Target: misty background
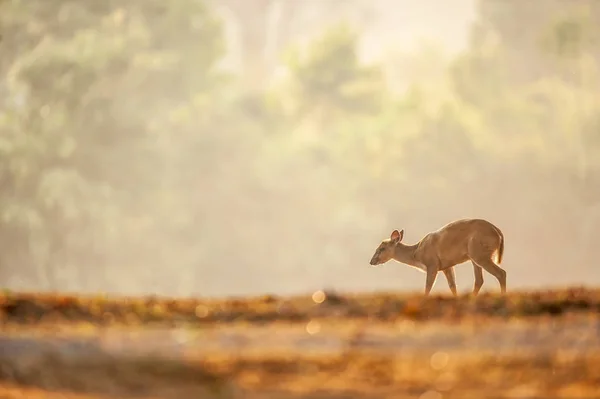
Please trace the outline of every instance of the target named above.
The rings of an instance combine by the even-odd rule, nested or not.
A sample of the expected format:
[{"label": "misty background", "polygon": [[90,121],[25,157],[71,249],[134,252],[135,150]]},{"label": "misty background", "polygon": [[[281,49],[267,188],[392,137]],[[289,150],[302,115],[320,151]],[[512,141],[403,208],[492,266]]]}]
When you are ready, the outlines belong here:
[{"label": "misty background", "polygon": [[[460,217],[487,218],[504,231],[506,243],[503,265],[508,274],[508,289],[600,284],[598,239],[600,231],[600,1],[439,0],[195,0],[161,1],[3,0],[0,7],[0,281],[5,289],[189,296],[304,293],[323,288],[345,291],[423,290],[425,275],[395,262],[374,269],[367,264],[378,243],[394,229],[405,229],[404,242],[415,243],[426,233]],[[471,264],[456,267],[458,288],[466,292],[474,285]],[[498,281],[486,273],[483,291],[499,291]],[[433,292],[449,292],[444,278],[440,275]]]}]

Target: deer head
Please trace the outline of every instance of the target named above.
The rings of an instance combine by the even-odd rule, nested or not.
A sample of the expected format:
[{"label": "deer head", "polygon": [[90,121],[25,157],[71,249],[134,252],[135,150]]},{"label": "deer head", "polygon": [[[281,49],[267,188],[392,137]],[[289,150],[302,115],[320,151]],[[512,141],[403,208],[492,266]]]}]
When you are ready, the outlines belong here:
[{"label": "deer head", "polygon": [[388,239],[384,239],[380,244],[373,255],[370,261],[370,265],[374,266],[379,265],[385,263],[394,257],[396,245],[401,242],[404,234],[404,230],[398,231],[399,230],[394,230]]}]

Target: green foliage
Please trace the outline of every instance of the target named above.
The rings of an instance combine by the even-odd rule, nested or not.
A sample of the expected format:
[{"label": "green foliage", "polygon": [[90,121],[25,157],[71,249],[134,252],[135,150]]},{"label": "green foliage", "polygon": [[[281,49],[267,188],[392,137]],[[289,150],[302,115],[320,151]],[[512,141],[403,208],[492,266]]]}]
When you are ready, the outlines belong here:
[{"label": "green foliage", "polygon": [[[409,230],[416,226],[419,212],[432,220],[448,220],[443,209],[461,209],[470,215],[492,212],[503,192],[519,193],[520,215],[531,236],[543,217],[532,211],[549,196],[563,209],[597,201],[595,192],[581,188],[600,180],[600,52],[600,7],[588,2],[586,7],[554,3],[543,9],[526,2],[482,0],[469,47],[445,68],[438,50],[428,46],[388,67],[411,75],[407,91],[391,94],[382,64],[364,65],[359,56],[360,31],[339,23],[315,36],[306,46],[292,45],[283,60],[285,76],[263,90],[247,90],[245,82],[218,69],[226,50],[221,20],[201,1],[189,0],[173,3],[137,0],[126,4],[61,1],[57,4],[36,0],[3,3],[0,22],[5,28],[0,65],[6,77],[0,88],[0,276],[9,279],[18,273],[22,282],[44,277],[46,286],[82,290],[108,286],[117,291],[164,289],[181,294],[210,290],[219,265],[235,266],[240,281],[262,284],[264,271],[286,279],[294,268],[311,273],[338,273],[367,248],[354,249],[358,241],[397,221]],[[534,186],[519,178],[525,169],[540,182]],[[574,211],[559,213],[568,223],[584,216]],[[133,280],[118,277],[126,267]],[[84,277],[96,269],[95,280]]]},{"label": "green foliage", "polygon": [[[172,208],[164,209],[164,203],[174,205],[161,195],[164,184],[146,171],[164,165],[162,137],[168,133],[155,131],[175,109],[193,98],[209,97],[219,82],[213,67],[223,54],[219,23],[201,3],[189,1],[182,9],[181,4],[165,7],[159,2],[144,5],[133,3],[125,8],[94,9],[63,2],[57,13],[48,15],[38,44],[21,53],[14,53],[9,75],[9,100],[0,120],[5,132],[0,149],[6,162],[0,164],[5,190],[2,198],[4,223],[0,226],[0,235],[7,243],[17,234],[29,246],[34,270],[53,270],[59,266],[73,271],[85,264],[90,268],[94,258],[102,265],[106,260],[101,254],[115,240],[128,239],[139,224],[139,212],[150,213],[155,224],[171,217]],[[14,2],[8,11],[18,15],[44,10],[44,4]],[[12,258],[10,249],[4,255],[3,265],[23,262]],[[86,27],[78,26],[81,18],[87,22]],[[169,27],[177,25],[176,35]],[[15,46],[22,39],[14,37]],[[197,40],[198,36],[205,38],[200,44]]]},{"label": "green foliage", "polygon": [[358,58],[357,51],[358,34],[346,24],[340,24],[333,27],[318,38],[304,51],[299,48],[294,48],[290,50],[288,58],[288,66],[294,78],[295,93],[298,97],[301,112],[309,112],[319,108],[324,114],[354,113],[376,112],[379,108],[384,89],[381,73],[378,67],[362,66]]}]

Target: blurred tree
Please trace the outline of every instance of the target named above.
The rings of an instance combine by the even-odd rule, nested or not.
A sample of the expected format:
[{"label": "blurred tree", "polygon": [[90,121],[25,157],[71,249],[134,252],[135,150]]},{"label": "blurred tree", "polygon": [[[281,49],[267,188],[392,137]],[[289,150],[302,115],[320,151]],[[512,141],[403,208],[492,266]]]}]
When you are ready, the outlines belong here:
[{"label": "blurred tree", "polygon": [[[269,290],[306,290],[306,283],[331,282],[352,274],[363,289],[365,275],[346,273],[372,251],[370,239],[391,227],[406,227],[409,239],[454,217],[493,216],[512,238],[511,257],[526,265],[531,261],[557,273],[571,254],[554,251],[531,251],[531,245],[553,247],[558,226],[567,246],[596,233],[598,217],[585,219],[597,198],[599,170],[600,89],[596,38],[598,22],[594,4],[549,1],[548,9],[510,0],[483,0],[468,46],[447,71],[442,52],[432,46],[419,49],[392,67],[412,82],[394,96],[387,87],[380,65],[364,65],[356,55],[360,34],[348,24],[324,25],[372,7],[361,0],[316,2],[261,0],[257,3],[233,0],[213,1],[214,9],[197,0],[169,4],[152,0],[123,3],[62,0],[56,4],[36,0],[1,3],[0,123],[0,277],[21,289],[43,275],[48,288],[213,295],[234,292]],[[250,65],[243,80],[218,70],[225,48],[216,5],[232,8],[241,22],[245,64]],[[295,43],[287,55],[285,76],[266,87],[270,58],[298,37],[316,37],[305,46]]]},{"label": "blurred tree", "polygon": [[[453,66],[451,75],[457,97],[478,115],[481,129],[473,138],[482,152],[493,159],[497,166],[488,163],[488,170],[495,170],[503,175],[507,184],[520,192],[519,201],[523,208],[539,206],[551,195],[554,207],[545,211],[552,214],[556,224],[568,226],[562,233],[572,235],[582,241],[589,217],[588,205],[598,201],[598,191],[593,187],[600,186],[600,182],[591,182],[598,174],[591,160],[597,158],[598,131],[593,128],[598,112],[597,92],[600,88],[599,70],[600,50],[598,46],[600,11],[597,2],[589,1],[574,2],[550,1],[541,8],[534,3],[513,1],[481,0],[479,4],[479,18],[472,30],[469,51],[462,55]],[[521,230],[535,240],[539,239],[539,229],[545,222],[538,212],[523,211]],[[497,200],[497,191],[486,187],[485,179],[481,178],[479,186],[483,195],[478,197],[481,203]],[[538,177],[536,186],[523,184],[520,174],[523,169]],[[588,253],[579,246],[580,253],[584,258]]]},{"label": "blurred tree", "polygon": [[[583,143],[590,139],[581,137],[583,121],[594,113],[594,101],[590,95],[596,89],[585,91],[597,86],[597,49],[597,37],[600,31],[592,21],[600,19],[600,9],[595,2],[579,2],[566,5],[562,2],[551,1],[542,9],[528,3],[511,1],[481,0],[480,5],[480,18],[473,28],[470,51],[457,60],[452,70],[454,87],[461,100],[474,106],[486,121],[491,130],[487,140],[497,139],[514,141],[516,150],[527,156],[533,155],[541,162],[561,157],[557,153],[564,153],[565,145],[570,148],[568,158],[577,157],[581,176],[585,168],[582,164],[589,158],[584,152]],[[564,119],[562,123],[551,123],[555,117]],[[521,33],[519,26],[525,26],[526,20],[528,28]],[[564,107],[565,95],[568,99],[569,106]],[[545,146],[544,151],[539,151],[540,145]],[[539,126],[544,126],[546,130],[540,131]]]},{"label": "blurred tree", "polygon": [[324,124],[328,123],[330,119],[338,118],[340,114],[355,113],[361,114],[377,112],[381,107],[383,99],[386,93],[380,66],[365,66],[360,63],[357,54],[357,44],[358,34],[346,24],[338,24],[328,30],[303,51],[297,47],[291,49],[289,54],[288,61],[294,93],[297,99],[296,106],[298,115],[318,113],[317,120]]},{"label": "blurred tree", "polygon": [[318,31],[345,17],[352,16],[356,19],[363,20],[368,19],[369,2],[364,0],[337,0],[321,2],[315,2],[280,0],[214,0],[210,3],[217,8],[223,8],[229,11],[233,17],[240,46],[241,72],[245,88],[252,91],[263,91],[270,75],[277,64],[279,53],[293,42],[303,37],[310,36],[314,31]]},{"label": "blurred tree", "polygon": [[[152,130],[169,117],[170,111],[196,96],[209,96],[219,82],[213,68],[223,51],[219,24],[202,2],[190,1],[169,5],[158,2],[133,2],[124,7],[113,4],[96,5],[67,1],[48,7],[44,1],[13,2],[3,7],[2,18],[7,27],[3,61],[10,59],[7,84],[8,95],[0,123],[9,134],[3,137],[4,162],[0,166],[3,188],[1,196],[4,215],[0,228],[0,241],[7,246],[0,256],[3,272],[8,274],[17,267],[33,267],[32,273],[44,271],[49,279],[49,288],[55,287],[60,270],[75,272],[85,265],[90,268],[110,263],[115,267],[127,257],[119,256],[111,261],[105,257],[116,254],[114,245],[137,239],[134,233],[141,220],[150,219],[153,225],[168,225],[173,208],[179,205],[170,203],[166,208],[162,191],[183,184],[164,169],[175,170],[182,166],[163,156],[165,142],[177,139],[173,132]],[[82,275],[77,283],[79,287],[86,286]],[[200,139],[207,132],[194,132]],[[210,117],[210,108],[206,108],[206,117]],[[19,239],[18,246],[9,244]]]},{"label": "blurred tree", "polygon": [[556,38],[560,37],[560,52],[565,53],[571,51],[573,43],[585,38],[596,62],[600,61],[600,43],[599,39],[600,27],[594,21],[600,20],[600,3],[594,0],[582,0],[574,2],[567,2],[560,0],[546,0],[543,7],[531,2],[524,2],[516,0],[478,0],[479,19],[478,24],[479,36],[484,37],[492,31],[505,47],[504,64],[509,70],[511,81],[518,83],[532,82],[542,76],[558,73],[556,63],[548,61],[546,49],[548,44],[554,47],[556,43]]}]

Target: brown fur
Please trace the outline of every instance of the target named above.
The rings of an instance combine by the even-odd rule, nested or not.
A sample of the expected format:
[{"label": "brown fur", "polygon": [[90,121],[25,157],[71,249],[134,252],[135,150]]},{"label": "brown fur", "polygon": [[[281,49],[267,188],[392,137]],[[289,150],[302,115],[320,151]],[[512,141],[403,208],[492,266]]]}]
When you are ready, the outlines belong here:
[{"label": "brown fur", "polygon": [[[417,243],[413,245],[407,245],[401,242],[405,231],[394,230],[389,238],[382,241],[376,250],[370,262],[373,266],[382,264],[392,260],[409,265],[421,270],[427,274],[425,291],[425,295],[429,295],[439,271],[443,272],[447,280],[453,295],[457,295],[454,273],[454,266],[470,260],[473,266],[475,277],[473,294],[477,295],[483,283],[483,276],[482,269],[490,273],[499,281],[502,293],[506,293],[506,272],[498,266],[502,261],[504,249],[504,236],[500,229],[488,221],[481,219],[462,219],[450,223],[433,232],[427,234]],[[496,262],[492,261],[495,255]]]}]

